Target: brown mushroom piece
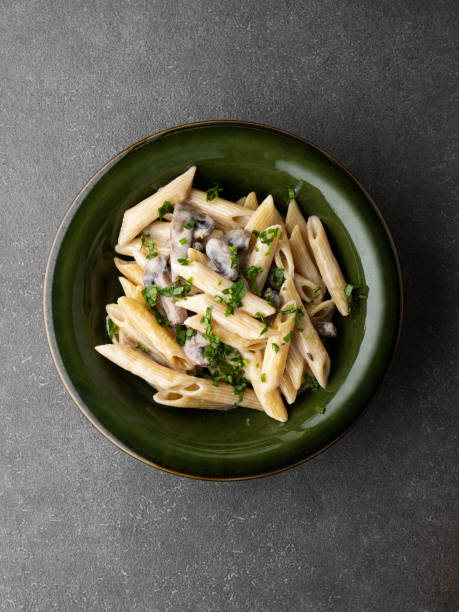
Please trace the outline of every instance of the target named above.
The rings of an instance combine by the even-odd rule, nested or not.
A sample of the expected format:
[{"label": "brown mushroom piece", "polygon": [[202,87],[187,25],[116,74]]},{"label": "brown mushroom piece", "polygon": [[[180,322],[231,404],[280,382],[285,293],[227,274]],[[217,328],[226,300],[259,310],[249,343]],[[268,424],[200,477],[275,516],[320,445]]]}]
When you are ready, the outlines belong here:
[{"label": "brown mushroom piece", "polygon": [[[173,285],[177,287],[178,283],[172,283],[169,265],[169,258],[166,256],[158,256],[147,261],[143,274],[143,281],[146,288],[151,285],[155,285],[160,290]],[[187,310],[173,302],[174,298],[166,296],[159,296],[159,303],[165,313],[166,317],[172,325],[182,324],[188,316]]]},{"label": "brown mushroom piece", "polygon": [[214,229],[215,223],[211,217],[187,204],[180,202],[175,205],[171,225],[170,247],[171,253],[171,260],[175,261],[180,258],[187,258],[188,250],[192,245],[195,240],[201,240],[210,235]]},{"label": "brown mushroom piece", "polygon": [[248,249],[250,238],[250,234],[247,230],[239,229],[231,230],[224,234],[223,239],[229,246],[236,247],[238,251],[245,251]]},{"label": "brown mushroom piece", "polygon": [[209,345],[209,341],[198,331],[197,334],[191,338],[186,341],[183,349],[188,358],[196,365],[201,366],[208,366],[209,363],[205,356],[205,352]]},{"label": "brown mushroom piece", "polygon": [[333,338],[337,337],[337,331],[335,326],[332,322],[320,321],[316,321],[312,320],[313,324],[320,337],[325,338]]},{"label": "brown mushroom piece", "polygon": [[220,273],[221,275],[230,280],[235,281],[239,274],[239,265],[236,258],[230,251],[229,245],[221,238],[212,238],[206,242],[206,253],[209,258],[209,267],[210,267]]}]

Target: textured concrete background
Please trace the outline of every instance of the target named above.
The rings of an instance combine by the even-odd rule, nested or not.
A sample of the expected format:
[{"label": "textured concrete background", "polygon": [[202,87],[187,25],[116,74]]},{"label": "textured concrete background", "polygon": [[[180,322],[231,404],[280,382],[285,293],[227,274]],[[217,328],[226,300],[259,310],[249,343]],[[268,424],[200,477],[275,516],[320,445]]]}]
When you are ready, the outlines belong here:
[{"label": "textured concrete background", "polygon": [[[38,611],[338,611],[457,611],[459,604],[457,441],[458,411],[457,360],[458,321],[452,280],[457,272],[457,183],[458,89],[457,2],[277,1],[140,1],[92,2],[3,0],[0,33],[2,76],[1,330],[2,340],[0,475],[0,609]],[[374,196],[391,228],[400,253],[406,287],[406,319],[400,350],[390,377],[373,407],[350,434],[320,457],[292,471],[260,481],[228,484],[194,482],[165,474],[140,464],[115,448],[91,427],[68,397],[51,362],[43,329],[41,297],[45,261],[56,229],[71,200],[94,171],[122,148],[153,132],[181,123],[214,118],[255,120],[290,130],[323,146],[353,171]]]}]

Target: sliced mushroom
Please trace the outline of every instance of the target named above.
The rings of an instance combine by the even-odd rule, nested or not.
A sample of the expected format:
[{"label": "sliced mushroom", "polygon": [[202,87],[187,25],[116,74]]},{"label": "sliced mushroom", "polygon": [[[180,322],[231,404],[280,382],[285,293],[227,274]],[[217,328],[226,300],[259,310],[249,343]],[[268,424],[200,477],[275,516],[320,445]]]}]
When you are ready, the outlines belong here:
[{"label": "sliced mushroom", "polygon": [[[171,226],[171,237],[170,242],[171,256],[172,262],[180,258],[186,258],[189,249],[195,240],[201,240],[212,233],[215,223],[211,217],[201,212],[189,205],[180,202],[175,205]],[[190,223],[194,220],[194,225]]]},{"label": "sliced mushroom", "polygon": [[263,297],[268,301],[277,309],[279,309],[280,305],[280,297],[278,293],[270,287],[268,287],[265,291]]},{"label": "sliced mushroom", "polygon": [[195,364],[199,366],[208,366],[209,363],[205,356],[205,352],[209,345],[209,341],[205,339],[203,335],[198,331],[197,334],[191,338],[186,341],[183,348],[185,353],[190,360]]},{"label": "sliced mushroom", "polygon": [[230,252],[228,244],[221,238],[213,238],[208,240],[206,246],[206,253],[209,258],[209,266],[230,280],[234,281],[237,279],[239,272],[239,264],[235,264],[234,255]]},{"label": "sliced mushroom", "polygon": [[236,247],[240,251],[245,251],[248,249],[250,238],[250,234],[247,230],[239,229],[235,229],[227,232],[223,237],[224,241],[231,246]]},{"label": "sliced mushroom", "polygon": [[313,320],[313,324],[320,337],[327,338],[333,338],[337,337],[337,331],[335,325],[332,323],[334,322],[316,321]]},{"label": "sliced mushroom", "polygon": [[193,242],[192,247],[194,249],[201,252],[204,250],[202,243],[198,242]]},{"label": "sliced mushroom", "polygon": [[[148,260],[143,273],[143,281],[145,286],[156,285],[159,290],[163,289],[172,285],[169,264],[169,258],[166,256],[159,256],[152,259]],[[163,308],[166,317],[172,325],[182,324],[188,316],[186,309],[181,307],[174,303],[172,297],[163,296],[159,296],[159,304]],[[175,287],[179,283],[174,283]]]}]

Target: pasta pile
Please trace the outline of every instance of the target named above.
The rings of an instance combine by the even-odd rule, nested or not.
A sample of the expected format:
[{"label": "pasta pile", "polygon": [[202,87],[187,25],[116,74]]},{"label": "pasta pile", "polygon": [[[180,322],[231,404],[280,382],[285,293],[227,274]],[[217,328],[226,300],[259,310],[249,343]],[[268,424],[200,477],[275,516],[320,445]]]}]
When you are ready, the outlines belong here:
[{"label": "pasta pile", "polygon": [[304,388],[326,387],[330,369],[330,360],[322,338],[336,336],[336,329],[331,320],[336,308],[343,317],[349,314],[352,285],[347,285],[332,251],[321,221],[316,215],[304,220],[290,188],[288,211],[284,222],[270,194],[259,206],[254,192],[234,203],[220,197],[221,188],[216,183],[206,192],[191,187],[197,167],[192,167],[152,195],[126,211],[115,250],[120,255],[132,257],[129,261],[116,257],[115,264],[121,275],[119,279],[125,295],[107,306],[107,328],[111,343],[95,347],[98,352],[119,366],[142,378],[156,389],[154,400],[161,404],[178,407],[225,410],[237,405],[260,411],[279,421],[287,421],[288,415],[284,400],[290,405]]}]

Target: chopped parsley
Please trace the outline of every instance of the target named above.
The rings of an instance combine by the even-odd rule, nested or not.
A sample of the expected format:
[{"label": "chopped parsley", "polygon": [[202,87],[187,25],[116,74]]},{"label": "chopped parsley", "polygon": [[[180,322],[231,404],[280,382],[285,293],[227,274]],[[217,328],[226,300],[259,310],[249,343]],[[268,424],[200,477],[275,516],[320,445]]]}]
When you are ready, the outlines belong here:
[{"label": "chopped parsley", "polygon": [[119,333],[119,329],[118,327],[113,321],[110,317],[107,317],[107,330],[109,337],[112,342],[113,338],[113,335]]},{"label": "chopped parsley", "polygon": [[190,278],[186,280],[184,285],[170,286],[166,287],[162,289],[158,290],[158,294],[162,296],[169,297],[174,297],[181,296],[177,299],[182,299],[187,296],[190,292],[193,280],[194,279]]},{"label": "chopped parsley", "polygon": [[191,261],[183,257],[181,257],[177,259],[178,263],[185,266],[192,262]]},{"label": "chopped parsley", "polygon": [[162,221],[165,215],[169,213],[173,213],[174,209],[174,207],[171,203],[170,201],[165,201],[162,205],[158,210],[159,218]]},{"label": "chopped parsley", "polygon": [[272,276],[272,280],[273,284],[279,287],[281,286],[284,280],[284,269],[280,268],[277,268],[273,271]]},{"label": "chopped parsley", "polygon": [[266,381],[266,374],[264,373],[262,373],[260,377],[261,382],[265,383]]},{"label": "chopped parsley", "polygon": [[249,283],[253,291],[256,295],[260,296],[260,292],[257,287],[255,281],[256,277],[262,272],[263,272],[263,267],[251,266],[245,271],[245,276]]},{"label": "chopped parsley", "polygon": [[350,312],[352,312],[353,308],[356,303],[352,300],[365,300],[369,296],[362,294],[352,295],[353,290],[356,289],[362,288],[362,285],[357,285],[347,284],[344,290],[344,292],[347,298],[347,302],[348,306]]},{"label": "chopped parsley", "polygon": [[325,407],[321,406],[316,406],[315,408],[315,412],[319,413],[320,414],[324,414],[325,412]]},{"label": "chopped parsley", "polygon": [[204,377],[211,380],[216,387],[221,381],[227,382],[233,386],[234,393],[238,396],[238,402],[242,401],[248,382],[245,377],[244,372],[244,368],[247,363],[236,349],[222,342],[218,336],[213,333],[211,317],[212,308],[210,305],[206,310],[206,315],[200,320],[206,323],[206,330],[204,336],[208,340],[209,344],[204,354],[209,363],[210,373],[205,371],[200,371],[200,374]]},{"label": "chopped parsley", "polygon": [[281,310],[280,313],[284,315],[294,313],[297,311],[297,307],[293,304],[290,304],[285,310]]},{"label": "chopped parsley", "polygon": [[285,336],[283,338],[284,342],[289,342],[292,338],[293,334],[294,333],[290,332]]},{"label": "chopped parsley", "polygon": [[223,188],[218,184],[220,183],[216,182],[206,191],[206,201],[210,201],[218,197],[219,197],[219,193],[223,191]]},{"label": "chopped parsley", "polygon": [[180,244],[183,245],[187,244],[187,239],[185,238],[181,238],[179,241]]},{"label": "chopped parsley", "polygon": [[141,237],[141,248],[143,249],[146,243],[147,250],[148,248],[148,253],[146,256],[147,259],[151,259],[157,256],[158,256],[158,252],[156,250],[153,240],[147,236],[142,234]]},{"label": "chopped parsley", "polygon": [[184,346],[187,340],[189,340],[198,333],[194,328],[188,328],[183,325],[178,325],[176,328],[176,340],[180,346]]},{"label": "chopped parsley", "polygon": [[279,345],[277,345],[277,344],[273,342],[272,345],[272,349],[277,353],[278,353],[280,349]]},{"label": "chopped parsley", "polygon": [[159,325],[163,327],[171,324],[159,311],[156,304],[159,291],[155,285],[151,285],[142,290],[142,295],[154,314]]},{"label": "chopped parsley", "polygon": [[305,338],[308,342],[312,342],[312,338],[310,336],[306,336]]},{"label": "chopped parsley", "polygon": [[311,390],[311,391],[315,392],[319,390],[319,385],[316,379],[313,377],[309,375],[306,375],[306,381],[308,385],[308,386]]},{"label": "chopped parsley", "polygon": [[217,286],[221,286],[222,282],[223,281],[219,280],[217,282]]},{"label": "chopped parsley", "polygon": [[279,240],[283,240],[284,238],[284,232],[282,231],[279,236]]},{"label": "chopped parsley", "polygon": [[138,341],[135,341],[135,348],[139,348],[141,350],[145,353],[149,353],[150,351],[149,349],[141,345],[140,344]]},{"label": "chopped parsley", "polygon": [[311,295],[311,300],[313,300],[322,288],[322,285],[319,285],[313,288]]},{"label": "chopped parsley", "polygon": [[223,290],[222,293],[230,296],[227,302],[222,299],[222,302],[226,304],[226,308],[225,317],[234,314],[234,308],[238,308],[242,306],[242,300],[245,295],[247,291],[246,287],[243,280],[239,278],[239,280],[235,282],[228,288]]},{"label": "chopped parsley", "polygon": [[264,334],[268,329],[268,328],[272,326],[272,325],[264,316],[264,315],[259,312],[258,311],[255,315],[255,317],[261,321],[264,325],[264,327],[262,331],[260,332],[260,336]]},{"label": "chopped parsley", "polygon": [[288,193],[286,197],[284,198],[284,202],[287,206],[295,197],[295,192],[294,187],[290,186],[286,189],[288,189]]},{"label": "chopped parsley", "polygon": [[265,254],[267,257],[270,253],[272,244],[277,235],[279,231],[279,228],[270,228],[261,232],[254,230],[251,232],[259,239],[262,244],[268,245],[268,248]]},{"label": "chopped parsley", "polygon": [[191,219],[188,223],[185,224],[185,229],[191,229],[195,226],[196,222],[196,220],[195,219]]},{"label": "chopped parsley", "polygon": [[231,254],[231,269],[237,268],[239,264],[239,260],[237,254],[237,247],[233,246],[229,246],[228,248]]},{"label": "chopped parsley", "polygon": [[302,308],[300,307],[298,307],[296,311],[295,318],[295,323],[296,325],[303,316],[304,316],[304,312]]}]

